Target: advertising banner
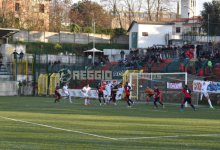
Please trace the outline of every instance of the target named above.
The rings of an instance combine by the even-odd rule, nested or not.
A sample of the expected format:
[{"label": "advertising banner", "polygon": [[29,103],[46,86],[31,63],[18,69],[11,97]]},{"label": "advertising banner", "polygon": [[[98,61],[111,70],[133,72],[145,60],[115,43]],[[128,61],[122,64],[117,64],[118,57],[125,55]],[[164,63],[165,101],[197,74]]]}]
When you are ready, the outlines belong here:
[{"label": "advertising banner", "polygon": [[171,83],[167,82],[167,88],[170,89],[183,89],[182,84],[183,83]]},{"label": "advertising banner", "polygon": [[[216,92],[214,88],[212,85],[209,85],[207,88],[207,92],[216,93],[220,93],[220,82],[209,82],[212,83],[214,85],[217,90]],[[201,83],[200,85],[201,80],[195,80],[192,82],[197,84],[193,85],[193,91],[197,92],[201,92]]]},{"label": "advertising banner", "polygon": [[[84,98],[84,97],[83,93],[81,89],[68,89],[68,91],[71,97],[80,97]],[[98,95],[96,90],[91,90],[90,97],[93,98],[98,99]],[[59,92],[61,96],[67,96],[63,93],[62,89],[59,89]],[[121,99],[121,95],[119,98],[119,93],[118,95],[117,93],[116,100]],[[103,91],[105,96],[106,91],[104,90]]]}]

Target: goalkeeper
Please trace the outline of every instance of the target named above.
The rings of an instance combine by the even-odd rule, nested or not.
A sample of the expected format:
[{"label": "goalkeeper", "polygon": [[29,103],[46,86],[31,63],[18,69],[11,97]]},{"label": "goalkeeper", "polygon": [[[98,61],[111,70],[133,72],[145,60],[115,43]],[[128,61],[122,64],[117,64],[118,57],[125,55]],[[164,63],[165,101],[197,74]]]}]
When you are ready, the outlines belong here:
[{"label": "goalkeeper", "polygon": [[148,93],[148,95],[146,99],[147,103],[148,106],[149,103],[149,98],[153,97],[154,96],[154,92],[151,88],[150,89],[148,85],[146,88],[147,89],[142,91],[145,93]]}]

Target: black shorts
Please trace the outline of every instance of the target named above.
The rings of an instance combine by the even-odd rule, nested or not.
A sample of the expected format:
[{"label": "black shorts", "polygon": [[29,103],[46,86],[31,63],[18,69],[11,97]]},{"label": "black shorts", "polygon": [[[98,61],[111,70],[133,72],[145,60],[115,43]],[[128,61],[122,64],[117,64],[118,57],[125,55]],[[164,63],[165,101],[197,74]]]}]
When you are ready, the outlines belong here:
[{"label": "black shorts", "polygon": [[160,97],[155,97],[154,101],[156,101],[154,102],[160,101]]},{"label": "black shorts", "polygon": [[190,105],[191,103],[191,98],[185,97],[183,101],[183,103],[188,102]]},{"label": "black shorts", "polygon": [[58,93],[55,93],[56,98],[57,97],[61,97],[62,96]]},{"label": "black shorts", "polygon": [[154,94],[148,94],[149,98],[150,97],[154,96]]},{"label": "black shorts", "polygon": [[100,98],[103,97],[103,93],[98,93],[98,97]]}]

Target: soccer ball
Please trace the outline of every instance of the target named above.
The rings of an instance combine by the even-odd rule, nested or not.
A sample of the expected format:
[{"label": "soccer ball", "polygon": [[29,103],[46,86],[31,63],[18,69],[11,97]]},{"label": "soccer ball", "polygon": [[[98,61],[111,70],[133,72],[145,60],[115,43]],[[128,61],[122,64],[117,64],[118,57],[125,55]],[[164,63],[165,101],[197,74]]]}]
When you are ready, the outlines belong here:
[{"label": "soccer ball", "polygon": [[142,85],[138,86],[141,88],[142,88]]}]

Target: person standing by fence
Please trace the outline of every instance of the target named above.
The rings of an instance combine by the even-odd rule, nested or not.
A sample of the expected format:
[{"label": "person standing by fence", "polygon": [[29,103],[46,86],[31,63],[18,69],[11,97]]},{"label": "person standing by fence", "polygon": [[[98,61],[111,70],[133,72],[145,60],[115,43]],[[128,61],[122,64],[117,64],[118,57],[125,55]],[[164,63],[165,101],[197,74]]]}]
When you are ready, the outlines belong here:
[{"label": "person standing by fence", "polygon": [[133,55],[133,50],[134,49],[130,48],[130,53],[129,60],[131,60]]},{"label": "person standing by fence", "polygon": [[212,63],[210,59],[208,62],[209,72],[209,74],[213,74],[212,69]]},{"label": "person standing by fence", "polygon": [[121,57],[121,59],[125,60],[124,59],[125,53],[123,49],[122,49],[120,53]]}]

